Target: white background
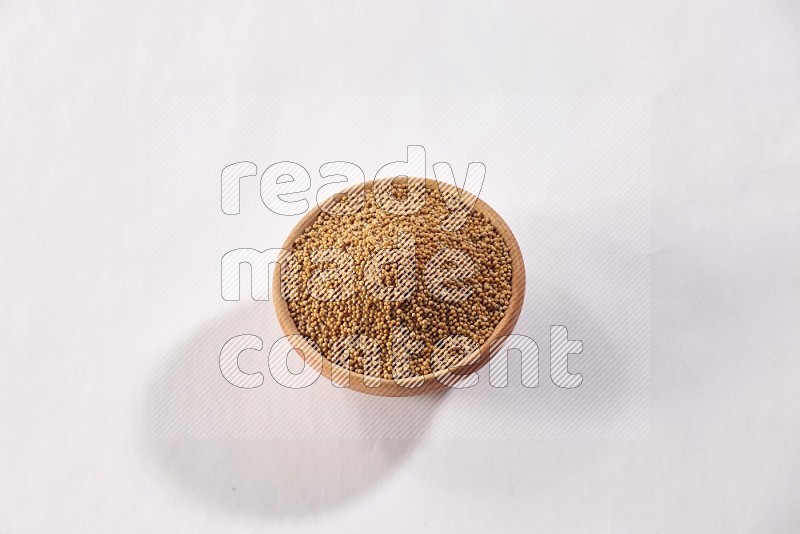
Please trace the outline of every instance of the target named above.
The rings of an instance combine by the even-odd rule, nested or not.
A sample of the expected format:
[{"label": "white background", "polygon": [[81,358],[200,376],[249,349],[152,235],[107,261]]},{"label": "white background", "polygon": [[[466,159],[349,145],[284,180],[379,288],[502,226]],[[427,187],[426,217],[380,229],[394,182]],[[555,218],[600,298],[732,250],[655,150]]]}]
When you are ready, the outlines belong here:
[{"label": "white background", "polygon": [[[0,153],[5,170],[2,187],[0,323],[6,378],[0,390],[0,532],[165,531],[407,531],[556,530],[574,532],[796,532],[800,523],[800,420],[797,415],[800,192],[800,6],[792,2],[735,2],[642,3],[424,4],[348,5],[144,3],[134,5],[6,3],[0,7]],[[427,423],[434,431],[411,440],[338,439],[160,440],[151,438],[153,382],[165,360],[179,354],[189,375],[196,369],[188,355],[205,344],[206,327],[223,308],[204,308],[202,295],[216,287],[204,258],[182,278],[159,261],[194,250],[224,251],[240,246],[275,246],[289,228],[242,224],[242,244],[205,233],[194,217],[219,219],[217,182],[221,166],[246,158],[263,168],[276,159],[304,160],[290,151],[307,137],[318,157],[364,162],[365,171],[402,156],[402,142],[424,144],[433,161],[451,161],[456,172],[480,148],[437,139],[437,129],[404,116],[359,135],[330,123],[295,124],[284,144],[266,121],[239,133],[235,125],[271,116],[270,102],[297,102],[287,113],[312,119],[303,102],[368,98],[396,111],[399,102],[443,103],[458,129],[471,127],[461,103],[502,102],[539,95],[567,98],[642,97],[649,112],[650,272],[649,437],[638,439],[448,439],[436,431],[441,410]],[[491,173],[493,152],[486,152],[488,198],[517,230],[527,204],[504,191],[537,192],[543,206],[554,189]],[[536,147],[537,124],[531,124],[520,150]],[[246,303],[228,326],[253,320]],[[564,161],[543,181],[556,189]],[[345,412],[364,403],[329,398]],[[261,204],[252,194],[242,201],[243,214]],[[479,128],[494,116],[490,108],[480,112]],[[565,277],[559,295],[575,289]],[[326,159],[307,162],[313,172]]]}]

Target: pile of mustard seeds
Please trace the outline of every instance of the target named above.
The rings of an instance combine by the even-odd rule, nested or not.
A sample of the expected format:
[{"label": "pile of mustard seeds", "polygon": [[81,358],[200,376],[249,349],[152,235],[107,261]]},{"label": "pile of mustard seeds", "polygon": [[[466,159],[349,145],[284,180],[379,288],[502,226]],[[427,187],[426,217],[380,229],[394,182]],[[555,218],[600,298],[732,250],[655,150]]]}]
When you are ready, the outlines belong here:
[{"label": "pile of mustard seeds", "polygon": [[[508,247],[487,217],[472,209],[458,230],[445,231],[441,223],[450,213],[438,189],[425,184],[412,190],[408,183],[390,185],[393,197],[401,201],[408,195],[417,194],[415,211],[407,214],[385,209],[386,204],[371,190],[334,201],[292,244],[292,257],[282,268],[281,279],[290,314],[300,333],[315,343],[324,357],[346,369],[373,377],[391,379],[415,377],[452,367],[487,340],[506,312],[511,299],[512,264]],[[332,214],[359,196],[359,210],[340,209],[340,215]]]}]

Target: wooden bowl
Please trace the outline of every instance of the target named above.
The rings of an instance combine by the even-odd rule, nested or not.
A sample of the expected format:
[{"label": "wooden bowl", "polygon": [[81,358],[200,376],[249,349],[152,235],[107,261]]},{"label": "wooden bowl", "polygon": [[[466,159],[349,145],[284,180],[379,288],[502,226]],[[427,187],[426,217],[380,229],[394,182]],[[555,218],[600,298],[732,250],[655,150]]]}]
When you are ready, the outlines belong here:
[{"label": "wooden bowl", "polygon": [[[505,314],[490,336],[477,351],[465,357],[455,368],[439,370],[422,376],[397,380],[365,376],[333,363],[303,340],[290,314],[286,301],[282,298],[280,276],[273,276],[272,292],[274,305],[279,323],[293,348],[300,353],[306,362],[339,387],[345,387],[364,393],[382,396],[409,396],[429,393],[445,388],[461,375],[465,376],[480,369],[503,344],[495,341],[502,337],[511,334],[521,312],[525,293],[526,281],[524,262],[518,243],[505,221],[488,205],[478,198],[472,208],[487,217],[504,240],[509,250],[512,264],[511,300]],[[285,259],[288,250],[292,250],[294,241],[314,222],[322,211],[316,204],[296,225],[285,240],[281,260]],[[359,192],[364,188],[371,190],[375,181],[370,181],[346,189],[334,195],[322,204],[332,202],[338,195]],[[426,187],[433,188],[441,187],[454,189],[452,185],[438,184],[435,180],[425,179]],[[475,197],[464,191],[471,198]]]}]

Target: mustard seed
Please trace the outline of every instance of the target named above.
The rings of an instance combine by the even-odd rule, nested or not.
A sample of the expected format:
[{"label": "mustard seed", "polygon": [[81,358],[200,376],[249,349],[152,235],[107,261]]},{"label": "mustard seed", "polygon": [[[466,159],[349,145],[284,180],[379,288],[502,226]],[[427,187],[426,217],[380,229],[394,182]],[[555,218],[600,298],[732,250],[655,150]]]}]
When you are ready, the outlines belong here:
[{"label": "mustard seed", "polygon": [[[324,356],[338,366],[376,378],[397,379],[423,375],[453,366],[486,341],[504,316],[511,299],[512,263],[506,243],[485,215],[472,209],[459,228],[443,230],[442,223],[450,212],[439,190],[424,183],[419,189],[408,183],[391,184],[392,202],[369,189],[361,194],[343,196],[334,201],[292,244],[292,256],[282,268],[282,283],[290,314],[300,333],[314,342]],[[416,211],[410,212],[387,208],[403,198],[411,199]]]}]

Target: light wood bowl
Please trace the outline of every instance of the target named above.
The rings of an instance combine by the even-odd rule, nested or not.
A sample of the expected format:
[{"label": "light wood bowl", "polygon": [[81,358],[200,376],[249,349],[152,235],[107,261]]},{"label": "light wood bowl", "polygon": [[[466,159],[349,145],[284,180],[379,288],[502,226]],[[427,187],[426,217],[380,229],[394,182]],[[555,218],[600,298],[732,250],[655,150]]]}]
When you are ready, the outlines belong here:
[{"label": "light wood bowl", "polygon": [[[504,240],[509,250],[512,264],[511,300],[503,317],[491,335],[477,351],[465,357],[456,368],[444,369],[418,377],[407,378],[398,380],[370,377],[365,380],[364,375],[351,371],[331,362],[303,340],[290,314],[286,301],[282,298],[280,276],[273,276],[272,298],[279,323],[294,349],[301,354],[305,362],[340,387],[347,387],[358,392],[382,396],[408,396],[430,393],[448,387],[458,375],[468,375],[485,365],[502,344],[495,340],[511,334],[521,312],[525,293],[526,281],[524,262],[518,243],[505,221],[488,205],[478,198],[472,208],[487,217]],[[291,250],[294,242],[317,218],[322,210],[316,204],[298,223],[289,234],[282,247],[286,251]],[[346,189],[332,196],[323,205],[331,201],[339,195],[359,192],[364,188],[371,190],[375,181],[370,181]],[[454,188],[450,185],[439,184],[433,179],[425,179],[427,188],[447,187]],[[283,259],[288,255],[284,251],[279,258]],[[349,379],[344,384],[342,378],[349,375]]]}]

